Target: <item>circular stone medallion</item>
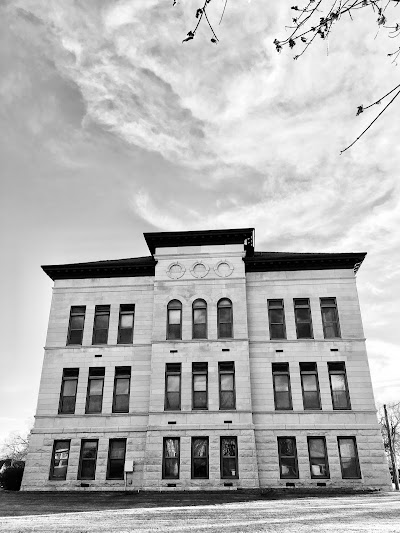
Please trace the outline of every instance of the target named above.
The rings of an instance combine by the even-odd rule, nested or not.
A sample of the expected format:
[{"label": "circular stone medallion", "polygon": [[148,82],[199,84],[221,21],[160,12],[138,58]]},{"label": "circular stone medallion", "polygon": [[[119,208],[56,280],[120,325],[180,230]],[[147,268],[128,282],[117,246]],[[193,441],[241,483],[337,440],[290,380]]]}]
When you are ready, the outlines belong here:
[{"label": "circular stone medallion", "polygon": [[214,269],[217,275],[221,277],[227,277],[231,275],[234,269],[234,268],[228,261],[224,260],[221,260],[214,268]]},{"label": "circular stone medallion", "polygon": [[199,261],[194,264],[190,270],[190,271],[192,275],[193,276],[197,278],[202,278],[206,276],[208,274],[209,270],[209,266],[205,265],[202,261]]},{"label": "circular stone medallion", "polygon": [[177,279],[181,278],[184,274],[186,269],[183,265],[177,262],[170,264],[167,270],[167,275],[172,279]]}]

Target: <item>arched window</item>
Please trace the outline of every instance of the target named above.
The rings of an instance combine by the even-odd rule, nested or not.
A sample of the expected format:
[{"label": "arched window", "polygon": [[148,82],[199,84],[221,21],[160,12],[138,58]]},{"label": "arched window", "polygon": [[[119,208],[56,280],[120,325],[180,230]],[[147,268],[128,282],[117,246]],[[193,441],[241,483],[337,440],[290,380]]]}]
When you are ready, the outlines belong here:
[{"label": "arched window", "polygon": [[193,302],[192,309],[193,326],[192,333],[192,339],[207,339],[207,304],[203,299],[198,299]]},{"label": "arched window", "polygon": [[167,340],[182,339],[182,303],[178,300],[172,300],[168,303],[167,310]]},{"label": "arched window", "polygon": [[218,302],[217,309],[218,334],[218,338],[233,338],[233,322],[232,307],[232,303],[228,298],[223,298]]}]

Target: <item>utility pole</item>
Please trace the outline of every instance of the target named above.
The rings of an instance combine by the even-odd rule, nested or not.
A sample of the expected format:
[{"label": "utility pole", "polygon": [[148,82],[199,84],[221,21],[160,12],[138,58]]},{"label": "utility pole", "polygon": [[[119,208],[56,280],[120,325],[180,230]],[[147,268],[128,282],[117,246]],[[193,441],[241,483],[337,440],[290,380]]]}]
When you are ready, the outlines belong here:
[{"label": "utility pole", "polygon": [[399,491],[399,481],[398,472],[396,464],[395,457],[392,444],[391,428],[389,425],[388,417],[387,413],[386,404],[383,405],[386,423],[386,427],[388,436],[388,440],[390,453],[393,472],[393,477],[395,486],[395,490]]}]

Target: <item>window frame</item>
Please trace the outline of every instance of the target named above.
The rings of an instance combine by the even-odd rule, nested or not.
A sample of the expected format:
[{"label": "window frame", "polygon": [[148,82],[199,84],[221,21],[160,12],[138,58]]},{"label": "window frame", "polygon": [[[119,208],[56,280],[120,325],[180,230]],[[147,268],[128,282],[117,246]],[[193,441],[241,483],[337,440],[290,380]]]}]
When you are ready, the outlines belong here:
[{"label": "window frame", "polygon": [[[166,340],[176,341],[178,340],[182,340],[182,303],[177,299],[173,299],[168,302],[167,307],[167,317],[166,336]],[[170,326],[174,326],[178,324],[170,324],[170,317],[169,312],[172,310],[179,310],[180,312],[179,332],[179,336],[172,336],[171,333]]]},{"label": "window frame", "polygon": [[[113,394],[112,413],[130,413],[130,403],[131,381],[131,366],[122,366],[120,367],[115,367],[114,376]],[[128,392],[127,394],[116,394],[117,386],[117,379],[129,379]],[[128,409],[126,410],[116,409],[116,396],[128,396]]]},{"label": "window frame", "polygon": [[[180,444],[180,437],[163,437],[163,441],[162,464],[162,479],[166,479],[168,480],[175,479],[179,479],[180,473],[180,453],[181,449]],[[177,441],[177,447],[178,453],[177,457],[166,457],[166,441],[171,440]],[[166,475],[166,464],[168,460],[173,460],[177,462],[177,476],[171,475]]]},{"label": "window frame", "polygon": [[[135,304],[120,304],[119,313],[118,331],[117,340],[117,344],[128,345],[133,343],[134,326],[135,312]],[[132,328],[121,328],[121,318],[124,316],[132,315]],[[121,338],[122,332],[127,330],[131,330],[130,336],[130,340],[127,342],[122,342]]]},{"label": "window frame", "polygon": [[[330,339],[341,338],[341,333],[339,317],[336,297],[321,297],[320,300],[321,318],[323,327],[324,339]],[[335,318],[335,322],[329,321],[328,325],[324,319],[323,308],[330,308],[334,309]],[[338,335],[334,336],[327,336],[326,332],[326,328],[331,324],[335,324]],[[323,304],[323,300],[333,300],[335,304],[331,305]]]},{"label": "window frame", "polygon": [[[202,436],[192,436],[191,439],[191,479],[209,479],[209,438],[207,435],[206,437]],[[207,444],[207,455],[205,456],[207,464],[207,473],[206,477],[204,477],[194,476],[194,462],[196,459],[200,459],[199,457],[195,457],[194,454],[194,444],[195,440],[204,440]]]},{"label": "window frame", "polygon": [[[207,302],[203,299],[200,299],[200,298],[193,301],[192,306],[192,339],[195,340],[208,339],[208,315]],[[204,336],[195,336],[195,327],[199,325],[200,324],[195,324],[195,310],[197,309],[205,309],[205,317],[204,330],[205,328]],[[197,305],[196,307],[196,304],[200,304],[201,303],[205,305],[201,305],[203,306]]]},{"label": "window frame", "polygon": [[[329,380],[330,386],[332,405],[333,410],[343,411],[352,410],[351,405],[349,389],[347,377],[347,373],[345,364],[344,360],[340,362],[336,361],[327,363],[328,367]],[[345,390],[347,403],[347,407],[335,407],[335,405],[331,375],[344,375]],[[333,368],[334,365],[339,366],[337,365],[342,365],[343,369],[341,370]]]},{"label": "window frame", "polygon": [[[233,361],[228,362],[224,361],[222,362],[218,362],[218,372],[219,394],[219,411],[229,411],[236,410],[236,390],[235,367],[235,362]],[[233,385],[232,391],[223,391],[221,387],[221,376],[227,374],[232,375]],[[233,407],[226,408],[222,407],[222,403],[221,400],[222,396],[222,392],[233,392]],[[223,368],[224,364],[227,368],[227,365],[232,365],[232,369]]]},{"label": "window frame", "polygon": [[[225,297],[219,300],[217,304],[217,339],[234,339],[233,318],[233,306],[232,302],[229,298]],[[230,309],[230,322],[221,322],[220,315],[220,309]],[[230,335],[221,335],[221,324],[230,324]],[[224,305],[221,303],[225,301],[231,305]]]},{"label": "window frame", "polygon": [[[102,408],[104,393],[105,368],[106,367],[91,367],[89,369],[87,389],[86,397],[85,410],[85,414],[102,414]],[[102,381],[102,388],[101,395],[97,394],[98,395],[90,395],[90,387],[91,381],[96,381]],[[98,396],[101,398],[100,405],[100,410],[97,411],[93,410],[89,410],[90,404],[90,398],[93,396]]]},{"label": "window frame", "polygon": [[[327,452],[326,437],[324,436],[308,436],[307,439],[308,453],[309,459],[310,471],[311,479],[330,479],[330,474],[328,454]],[[324,447],[324,464],[326,471],[326,475],[319,475],[313,474],[312,469],[312,460],[310,448],[310,442],[313,440],[322,440]]]},{"label": "window frame", "polygon": [[[220,436],[220,475],[221,479],[239,479],[239,463],[238,444],[238,440],[237,436]],[[235,440],[235,456],[229,456],[223,457],[223,440],[231,439]],[[224,459],[232,459],[232,457],[235,461],[235,470],[236,474],[229,476],[223,474],[224,469],[223,468],[224,463]]]},{"label": "window frame", "polygon": [[[71,443],[71,439],[55,439],[53,443],[52,453],[50,467],[49,476],[49,480],[60,481],[65,481],[67,477],[68,470],[68,466],[70,451]],[[62,477],[58,476],[54,476],[55,460],[56,447],[58,443],[68,443],[68,456],[66,460],[67,462],[66,466],[65,475]]]},{"label": "window frame", "polygon": [[[322,409],[319,383],[317,363],[300,362],[299,364],[300,378],[302,391],[303,407],[304,411],[315,410],[320,410]],[[305,375],[314,375],[316,383],[316,393],[318,401],[318,407],[306,407],[305,392],[304,387],[303,376]],[[305,367],[307,365],[314,365],[314,370],[306,370]]]},{"label": "window frame", "polygon": [[[125,480],[125,468],[126,452],[127,438],[110,438],[109,441],[108,452],[107,465],[106,480]],[[111,461],[121,461],[121,459],[111,459],[112,445],[116,442],[124,442],[124,456],[122,460],[123,467],[122,470],[122,476],[117,477],[115,476],[111,477],[110,473],[111,469]]]},{"label": "window frame", "polygon": [[[294,313],[296,329],[296,333],[297,339],[314,339],[312,317],[310,299],[308,298],[293,298],[294,308]],[[299,336],[299,327],[298,329],[299,324],[304,324],[309,322],[310,330],[310,337]],[[296,311],[299,309],[308,309],[309,321],[299,321]],[[296,302],[307,300],[307,304],[301,304]]]},{"label": "window frame", "polygon": [[[86,311],[86,305],[81,306],[70,306],[70,312],[67,337],[66,345],[69,346],[69,345],[76,346],[81,346],[83,341],[84,327],[85,323]],[[83,316],[82,328],[77,329],[77,328],[72,329],[71,324],[72,326],[72,317]],[[81,335],[80,342],[71,342],[71,333],[74,331],[81,331]],[[73,311],[77,309],[81,309],[84,310],[79,312],[77,311]]]},{"label": "window frame", "polygon": [[[338,436],[337,438],[340,463],[341,469],[342,479],[362,479],[360,464],[357,443],[355,436]],[[353,442],[355,454],[355,463],[357,474],[356,476],[344,476],[343,465],[343,460],[340,447],[340,440],[352,440]]]},{"label": "window frame", "polygon": [[[164,411],[181,411],[181,401],[182,379],[182,363],[166,363],[165,370],[165,384],[164,407]],[[168,389],[168,376],[178,376],[179,378],[179,408],[175,409],[168,407],[168,399],[167,395],[169,394]]]},{"label": "window frame", "polygon": [[[79,368],[63,368],[63,372],[62,377],[60,393],[58,410],[58,414],[75,414],[76,403],[77,391],[79,379]],[[64,407],[64,400],[65,396],[64,391],[65,383],[68,381],[76,381],[75,393],[74,396],[66,396],[69,397],[74,398],[73,409],[68,411],[64,410],[63,405]]]},{"label": "window frame", "polygon": [[[277,363],[279,362],[274,362],[271,364],[274,398],[274,405],[276,411],[292,411],[293,409],[292,395],[291,390],[290,367],[288,362]],[[278,407],[276,391],[275,378],[277,376],[287,376],[288,387],[288,391],[289,406],[288,408]],[[278,367],[285,365],[286,370],[278,369]]]},{"label": "window frame", "polygon": [[[270,340],[283,340],[287,339],[286,326],[285,316],[284,303],[284,299],[268,299],[267,302],[268,308],[268,312],[269,332]],[[282,316],[283,318],[282,323],[272,322],[271,318],[271,312],[269,312],[275,310],[282,310]],[[282,326],[283,332],[283,337],[273,336],[272,333],[272,329],[274,325],[278,325]],[[280,302],[280,306],[278,308],[278,302]],[[275,307],[273,306],[274,302],[276,305]]]},{"label": "window frame", "polygon": [[[81,446],[79,460],[78,474],[77,479],[80,480],[95,480],[96,476],[97,461],[98,453],[98,449],[99,439],[81,439]],[[87,443],[90,442],[96,443],[96,455],[94,459],[90,458],[91,459],[84,459],[83,456],[83,452],[85,443]],[[82,477],[82,466],[84,461],[92,461],[94,464],[94,470],[93,477]]]},{"label": "window frame", "polygon": [[[292,436],[277,436],[278,451],[279,465],[280,479],[299,479],[299,472],[298,461],[297,446],[296,437]],[[294,463],[296,470],[296,475],[292,475],[288,474],[286,475],[282,473],[282,457],[294,457]],[[288,440],[289,439],[294,441],[294,456],[285,455],[287,456],[281,455],[281,451],[280,442],[284,440]]]},{"label": "window frame", "polygon": [[[192,362],[192,410],[208,410],[208,362],[200,363]],[[204,391],[195,391],[194,384],[195,386],[195,376],[200,376],[198,375],[207,377],[205,382],[206,384],[205,394],[206,396],[206,405],[203,407],[195,407],[195,393]],[[200,367],[203,366],[203,368]]]},{"label": "window frame", "polygon": [[[95,306],[95,311],[93,325],[92,341],[92,345],[107,345],[108,343],[109,329],[111,309],[111,305],[105,305],[101,304]],[[102,316],[108,316],[107,327],[103,328],[96,327],[96,318]],[[100,342],[96,339],[96,335],[97,335],[102,331],[106,331],[106,338],[105,342]]]}]

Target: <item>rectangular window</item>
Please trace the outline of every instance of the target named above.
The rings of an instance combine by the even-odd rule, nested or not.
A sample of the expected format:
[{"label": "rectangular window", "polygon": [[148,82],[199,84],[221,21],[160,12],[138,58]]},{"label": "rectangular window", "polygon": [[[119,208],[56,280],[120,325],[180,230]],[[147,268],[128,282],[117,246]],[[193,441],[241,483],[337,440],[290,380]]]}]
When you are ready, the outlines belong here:
[{"label": "rectangular window", "polygon": [[238,456],[237,437],[221,437],[220,443],[221,445],[221,450],[220,454],[221,462],[221,479],[236,479],[239,477],[238,472]]},{"label": "rectangular window", "polygon": [[340,459],[342,474],[342,479],[357,479],[361,478],[361,474],[360,469],[357,449],[355,437],[338,437],[338,443]]},{"label": "rectangular window", "polygon": [[64,369],[63,368],[63,372],[58,412],[60,414],[74,414],[75,410],[76,396],[78,380],[79,372],[79,368],[68,368]]},{"label": "rectangular window", "polygon": [[310,304],[309,299],[294,299],[294,307],[295,317],[297,336],[298,339],[309,338],[313,338],[313,334],[311,314]]},{"label": "rectangular window", "polygon": [[317,363],[300,363],[300,371],[302,388],[303,402],[303,406],[305,410],[310,409],[321,409],[320,395],[317,368]]},{"label": "rectangular window", "polygon": [[116,367],[115,370],[114,389],[113,400],[113,404],[112,413],[129,413],[130,382],[131,378],[131,367]]},{"label": "rectangular window", "polygon": [[70,446],[70,440],[55,440],[54,443],[50,471],[49,479],[60,480],[65,480],[66,478],[68,465]]},{"label": "rectangular window", "polygon": [[110,311],[110,305],[95,305],[95,311],[92,342],[92,344],[107,344],[108,338],[108,334]]},{"label": "rectangular window", "polygon": [[117,344],[133,344],[133,338],[134,318],[135,304],[120,304],[119,320],[118,333]]},{"label": "rectangular window", "polygon": [[165,410],[181,410],[181,363],[174,363],[172,364],[166,364],[165,383]]},{"label": "rectangular window", "polygon": [[330,382],[333,410],[346,410],[351,409],[349,393],[345,366],[345,362],[335,362],[331,363],[328,363],[328,369]]},{"label": "rectangular window", "polygon": [[208,479],[209,475],[209,451],[208,453],[209,444],[208,437],[192,437],[192,479]]},{"label": "rectangular window", "polygon": [[269,329],[270,333],[270,339],[286,339],[285,317],[284,314],[284,304],[282,299],[276,299],[272,300],[268,300]]},{"label": "rectangular window", "polygon": [[124,480],[124,470],[126,447],[126,439],[110,439],[109,442],[108,463],[107,466],[107,479],[115,479]]},{"label": "rectangular window", "polygon": [[97,458],[98,440],[82,440],[81,446],[79,466],[78,475],[78,479],[87,480],[94,480],[95,478],[96,462]]},{"label": "rectangular window", "polygon": [[67,345],[82,345],[83,334],[85,318],[86,306],[72,306],[70,311],[70,315],[68,332],[67,341]]},{"label": "rectangular window", "polygon": [[291,388],[290,384],[289,363],[272,363],[273,386],[274,390],[274,394],[275,410],[291,410],[292,408]]},{"label": "rectangular window", "polygon": [[104,382],[105,368],[99,368],[89,368],[88,386],[87,391],[86,406],[85,410],[86,414],[93,413],[101,413],[102,409],[103,391]]},{"label": "rectangular window", "polygon": [[338,313],[337,308],[336,298],[320,298],[321,311],[322,317],[322,321],[324,334],[324,338],[341,338],[340,330]]},{"label": "rectangular window", "polygon": [[296,440],[294,437],[278,437],[278,452],[279,456],[280,476],[283,479],[295,479],[299,478],[297,457]]},{"label": "rectangular window", "polygon": [[326,445],[325,437],[308,437],[308,445],[310,466],[311,478],[330,478],[329,469]]},{"label": "rectangular window", "polygon": [[179,479],[180,455],[180,438],[171,438],[167,437],[163,439],[163,456],[162,479]]},{"label": "rectangular window", "polygon": [[192,406],[193,409],[208,409],[208,363],[192,363],[192,397],[193,401]]},{"label": "rectangular window", "polygon": [[219,410],[231,410],[235,409],[235,375],[234,362],[221,362],[218,364],[219,374]]}]

